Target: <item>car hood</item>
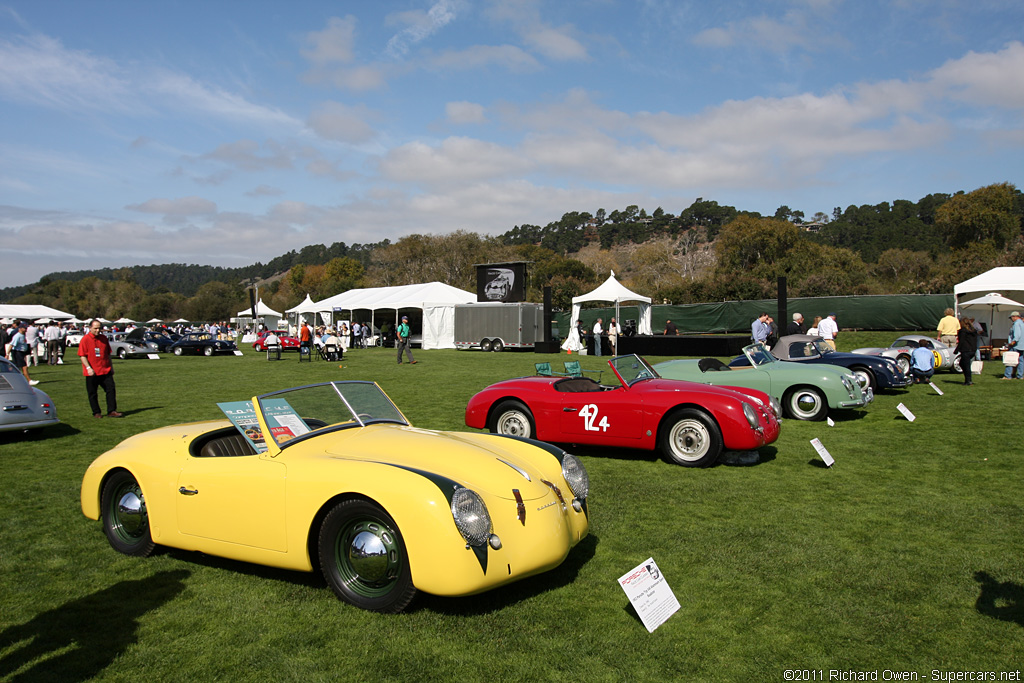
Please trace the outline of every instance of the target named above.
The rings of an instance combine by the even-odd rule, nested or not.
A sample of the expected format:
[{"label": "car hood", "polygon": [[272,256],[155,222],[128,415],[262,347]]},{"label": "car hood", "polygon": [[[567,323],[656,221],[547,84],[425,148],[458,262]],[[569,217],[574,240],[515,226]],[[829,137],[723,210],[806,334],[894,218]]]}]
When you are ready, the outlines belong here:
[{"label": "car hood", "polygon": [[[351,460],[375,461],[444,476],[465,486],[503,499],[513,499],[512,489],[518,489],[524,500],[540,499],[551,491],[543,482],[545,475],[527,458],[518,454],[523,448],[522,442],[504,437],[479,434],[434,431],[405,426],[382,424],[371,425],[344,431],[344,439],[333,440],[323,449],[329,457]],[[466,479],[466,472],[472,472],[472,479]]]}]

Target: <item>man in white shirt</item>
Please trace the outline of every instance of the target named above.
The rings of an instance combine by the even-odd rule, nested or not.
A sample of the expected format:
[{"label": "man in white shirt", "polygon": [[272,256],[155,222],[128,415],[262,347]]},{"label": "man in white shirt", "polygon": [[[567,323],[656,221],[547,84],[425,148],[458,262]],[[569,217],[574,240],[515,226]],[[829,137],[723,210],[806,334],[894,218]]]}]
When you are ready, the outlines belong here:
[{"label": "man in white shirt", "polygon": [[43,337],[46,343],[47,357],[47,365],[56,365],[60,354],[60,329],[56,321],[51,321],[43,333]]},{"label": "man in white shirt", "polygon": [[601,336],[603,332],[602,319],[598,318],[593,328],[595,351],[596,356],[602,356],[602,347],[601,349],[602,340]]},{"label": "man in white shirt", "polygon": [[832,312],[818,324],[818,335],[835,351],[836,345],[835,340],[838,334],[838,327],[836,321],[836,314]]}]

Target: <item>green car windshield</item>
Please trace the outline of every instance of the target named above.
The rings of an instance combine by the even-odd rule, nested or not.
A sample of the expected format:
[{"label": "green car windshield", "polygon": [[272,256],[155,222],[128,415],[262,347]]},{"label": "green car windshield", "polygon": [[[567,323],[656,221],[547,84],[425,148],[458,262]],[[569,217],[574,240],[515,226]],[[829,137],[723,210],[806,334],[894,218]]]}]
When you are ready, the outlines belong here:
[{"label": "green car windshield", "polygon": [[630,386],[637,380],[659,378],[660,376],[644,359],[634,354],[613,357],[609,362],[615,372],[624,386]]},{"label": "green car windshield", "polygon": [[759,342],[748,346],[743,349],[744,353],[750,362],[752,366],[757,367],[767,365],[778,361],[770,352],[764,344]]}]

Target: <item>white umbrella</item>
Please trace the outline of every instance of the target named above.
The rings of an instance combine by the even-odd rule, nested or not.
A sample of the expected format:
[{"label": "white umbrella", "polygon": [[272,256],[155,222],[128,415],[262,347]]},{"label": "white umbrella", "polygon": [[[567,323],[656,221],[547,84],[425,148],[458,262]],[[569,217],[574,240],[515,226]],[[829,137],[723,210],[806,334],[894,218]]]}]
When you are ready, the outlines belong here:
[{"label": "white umbrella", "polygon": [[51,320],[51,318],[46,317],[42,318],[41,318],[34,321],[36,323],[49,323]]},{"label": "white umbrella", "polygon": [[982,297],[958,304],[960,308],[990,306],[990,323],[988,328],[990,339],[992,327],[994,320],[994,314],[997,310],[1001,312],[1024,309],[1024,305],[1018,302],[1008,298],[998,293],[993,292]]},{"label": "white umbrella", "polygon": [[191,322],[183,318],[180,318],[176,320],[173,322],[178,323],[184,323]]},{"label": "white umbrella", "polygon": [[160,323],[164,322],[160,319],[155,318],[148,320],[146,324]]},{"label": "white umbrella", "polygon": [[116,323],[120,324],[135,323],[136,321],[126,317],[122,317],[115,321]]}]

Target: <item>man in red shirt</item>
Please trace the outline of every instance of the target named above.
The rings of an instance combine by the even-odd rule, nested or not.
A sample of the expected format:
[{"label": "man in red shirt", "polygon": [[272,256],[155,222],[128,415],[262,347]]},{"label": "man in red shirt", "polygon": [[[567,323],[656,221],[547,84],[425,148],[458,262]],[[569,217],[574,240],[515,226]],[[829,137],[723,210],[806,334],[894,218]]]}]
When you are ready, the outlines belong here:
[{"label": "man in red shirt", "polygon": [[312,348],[312,338],[310,330],[305,321],[303,321],[299,332],[300,348],[300,354],[307,354],[311,353]]},{"label": "man in red shirt", "polygon": [[105,393],[108,412],[106,416],[120,418],[124,415],[117,411],[115,386],[111,361],[111,348],[108,340],[101,332],[101,323],[94,318],[90,323],[88,332],[79,343],[78,354],[81,358],[90,406],[93,412],[94,418],[102,418],[98,398],[98,390],[101,385]]}]

